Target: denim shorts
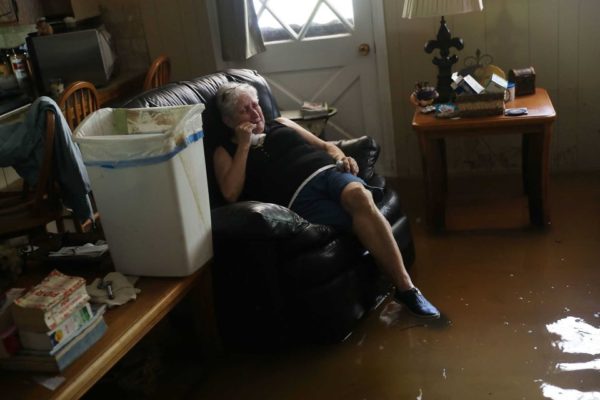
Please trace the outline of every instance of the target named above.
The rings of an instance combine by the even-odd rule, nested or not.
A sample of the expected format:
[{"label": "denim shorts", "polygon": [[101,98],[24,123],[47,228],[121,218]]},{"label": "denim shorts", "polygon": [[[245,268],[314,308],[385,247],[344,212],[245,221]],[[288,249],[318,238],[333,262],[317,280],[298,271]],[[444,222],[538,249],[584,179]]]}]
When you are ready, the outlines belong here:
[{"label": "denim shorts", "polygon": [[352,220],[350,214],[345,211],[341,204],[341,194],[343,190],[349,183],[354,182],[360,183],[370,190],[377,190],[378,188],[369,187],[364,180],[350,173],[337,171],[334,167],[323,171],[314,176],[300,191],[290,207],[290,209],[308,221],[317,224],[330,225],[337,229],[348,231],[352,229]]}]

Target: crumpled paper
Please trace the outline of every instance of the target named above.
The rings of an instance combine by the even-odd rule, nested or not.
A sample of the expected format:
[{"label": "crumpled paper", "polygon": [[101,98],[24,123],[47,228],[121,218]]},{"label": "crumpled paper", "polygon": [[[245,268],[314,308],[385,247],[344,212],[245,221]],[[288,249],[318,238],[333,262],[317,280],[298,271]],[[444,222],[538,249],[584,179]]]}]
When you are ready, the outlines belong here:
[{"label": "crumpled paper", "polygon": [[[109,308],[121,305],[137,298],[137,294],[141,292],[141,290],[133,286],[139,277],[131,276],[126,276],[118,272],[109,272],[103,279],[97,278],[89,285],[86,287],[87,291],[91,298],[90,302],[106,304]],[[112,293],[114,298],[111,299],[105,285],[101,285],[106,283],[111,281]]]}]

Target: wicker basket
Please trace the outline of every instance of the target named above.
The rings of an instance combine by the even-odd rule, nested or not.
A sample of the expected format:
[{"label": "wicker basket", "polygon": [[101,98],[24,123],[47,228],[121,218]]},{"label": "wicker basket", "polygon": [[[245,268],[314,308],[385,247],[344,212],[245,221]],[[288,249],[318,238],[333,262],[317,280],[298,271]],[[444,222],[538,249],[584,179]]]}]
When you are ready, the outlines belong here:
[{"label": "wicker basket", "polygon": [[486,94],[472,95],[458,95],[455,101],[458,111],[458,116],[463,117],[476,117],[485,116],[502,115],[504,112],[504,97],[503,93],[484,93]]}]

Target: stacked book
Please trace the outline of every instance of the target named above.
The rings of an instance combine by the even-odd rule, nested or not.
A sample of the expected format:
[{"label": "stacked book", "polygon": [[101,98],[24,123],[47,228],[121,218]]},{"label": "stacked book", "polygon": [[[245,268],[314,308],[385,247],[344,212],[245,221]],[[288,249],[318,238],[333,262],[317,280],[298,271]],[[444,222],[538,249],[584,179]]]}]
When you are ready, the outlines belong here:
[{"label": "stacked book", "polygon": [[304,101],[300,109],[301,115],[304,119],[319,118],[328,116],[329,112],[328,104],[325,102],[312,102]]},{"label": "stacked book", "polygon": [[90,297],[86,290],[86,283],[83,278],[65,275],[54,269],[42,282],[15,300],[12,305],[12,315],[22,347],[20,351],[8,358],[0,359],[0,366],[6,369],[51,372],[60,372],[80,356],[103,336],[108,327],[103,319],[104,307],[94,311],[89,302]]}]

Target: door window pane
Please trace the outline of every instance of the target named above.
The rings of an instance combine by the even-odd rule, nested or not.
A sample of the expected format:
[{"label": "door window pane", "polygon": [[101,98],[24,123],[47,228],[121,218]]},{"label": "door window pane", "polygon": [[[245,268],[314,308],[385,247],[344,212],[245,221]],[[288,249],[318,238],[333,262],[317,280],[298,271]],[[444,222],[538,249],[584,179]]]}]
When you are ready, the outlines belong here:
[{"label": "door window pane", "polygon": [[306,33],[305,37],[319,37],[350,33],[347,27],[342,23],[340,19],[326,3],[322,3],[310,24],[309,28]]},{"label": "door window pane", "polygon": [[268,10],[265,10],[259,18],[258,20],[264,42],[272,42],[276,41],[291,40],[295,38],[285,29],[282,26],[273,16]]},{"label": "door window pane", "polygon": [[[354,20],[353,5],[352,0],[327,0],[327,3],[335,10],[352,26],[354,26]],[[361,1],[366,1],[364,0],[358,0]]]},{"label": "door window pane", "polygon": [[269,42],[285,40],[302,40],[306,37],[310,38],[352,33],[354,20],[352,0],[305,0],[301,1],[279,0],[254,0],[254,4],[258,17],[259,24],[265,42]]}]

